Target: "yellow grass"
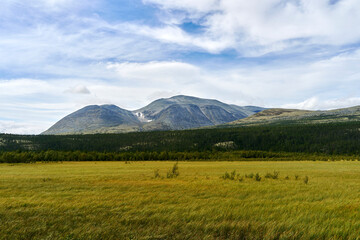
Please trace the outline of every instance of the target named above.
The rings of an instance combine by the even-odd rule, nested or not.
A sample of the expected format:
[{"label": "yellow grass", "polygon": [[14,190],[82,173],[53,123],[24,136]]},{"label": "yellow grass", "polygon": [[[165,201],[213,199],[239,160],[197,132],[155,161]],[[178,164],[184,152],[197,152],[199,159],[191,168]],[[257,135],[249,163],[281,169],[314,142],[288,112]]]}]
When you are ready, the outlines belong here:
[{"label": "yellow grass", "polygon": [[[154,179],[154,170],[159,169],[160,175],[165,176],[168,170],[173,166],[175,162],[133,162],[129,164],[122,162],[65,162],[9,165],[5,164],[0,165],[0,239],[359,239],[360,233],[360,164],[356,162],[179,162],[180,177],[173,179]],[[232,180],[224,180],[220,178],[224,173],[234,170],[242,176],[252,173],[259,173],[262,178],[260,182],[246,177],[242,182]],[[280,171],[279,179],[264,178],[265,174]],[[309,176],[309,183],[305,184],[303,180],[305,176]],[[299,180],[295,180],[295,175],[300,175]],[[290,179],[284,180],[287,175]]]}]

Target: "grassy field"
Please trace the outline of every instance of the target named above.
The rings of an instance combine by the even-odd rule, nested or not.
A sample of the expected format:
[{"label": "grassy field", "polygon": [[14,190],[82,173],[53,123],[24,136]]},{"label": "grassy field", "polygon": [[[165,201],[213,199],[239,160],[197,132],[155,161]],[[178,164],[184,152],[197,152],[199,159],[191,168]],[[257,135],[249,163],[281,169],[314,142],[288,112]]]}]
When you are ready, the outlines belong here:
[{"label": "grassy field", "polygon": [[[360,162],[179,162],[180,175],[176,178],[168,179],[165,175],[175,162],[132,162],[127,164],[123,162],[66,162],[62,163],[11,164],[0,164],[0,239],[360,239]],[[240,180],[223,180],[221,176],[235,169]],[[272,173],[279,170],[279,179],[265,178],[266,173]],[[252,173],[259,173],[262,179],[258,182],[253,178],[245,178]],[[162,178],[154,178],[154,172],[157,168]],[[307,184],[303,181],[306,175],[309,180]],[[295,181],[295,175],[300,176]]]}]

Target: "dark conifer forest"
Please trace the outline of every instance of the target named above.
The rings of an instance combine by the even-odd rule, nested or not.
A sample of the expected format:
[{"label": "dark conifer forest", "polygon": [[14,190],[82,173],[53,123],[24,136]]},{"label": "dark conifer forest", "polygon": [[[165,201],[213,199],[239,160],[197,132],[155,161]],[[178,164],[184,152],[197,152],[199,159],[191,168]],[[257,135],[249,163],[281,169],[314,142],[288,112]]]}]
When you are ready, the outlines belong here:
[{"label": "dark conifer forest", "polygon": [[353,158],[360,154],[360,122],[349,122],[345,123],[309,124],[296,124],[265,126],[239,127],[176,131],[166,131],[144,132],[120,134],[70,135],[63,136],[43,135],[18,135],[0,134],[0,162],[24,162],[47,161],[95,161],[114,160],[125,161],[148,160],[207,160],[211,159],[218,160],[257,159],[285,159],[291,156],[298,160],[308,160],[312,159],[325,160],[339,156],[347,156]]}]

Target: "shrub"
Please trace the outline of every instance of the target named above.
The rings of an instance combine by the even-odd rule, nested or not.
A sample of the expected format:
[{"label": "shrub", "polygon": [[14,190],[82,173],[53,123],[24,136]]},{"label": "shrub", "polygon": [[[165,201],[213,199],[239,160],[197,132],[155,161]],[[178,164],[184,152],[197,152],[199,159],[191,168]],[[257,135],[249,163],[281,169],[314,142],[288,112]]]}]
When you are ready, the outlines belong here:
[{"label": "shrub", "polygon": [[249,174],[244,176],[247,178],[253,178],[254,176],[254,174],[252,173]]},{"label": "shrub", "polygon": [[279,175],[279,172],[278,171],[274,171],[273,174],[269,173],[266,174],[265,177],[266,178],[278,179]]},{"label": "shrub", "polygon": [[230,180],[234,180],[236,175],[236,170],[235,170],[231,172],[230,176]]},{"label": "shrub", "polygon": [[178,164],[177,162],[173,165],[172,169],[169,170],[167,174],[167,178],[175,178],[179,176],[179,171]]},{"label": "shrub", "polygon": [[289,180],[290,179],[288,175],[287,177],[286,175],[285,180]]},{"label": "shrub", "polygon": [[220,178],[224,179],[225,181],[226,179],[233,180],[239,180],[237,181],[241,182],[243,181],[243,177],[239,174],[236,174],[236,170],[232,171],[231,173],[225,172],[224,175],[223,174]]},{"label": "shrub", "polygon": [[159,169],[155,169],[157,170],[154,170],[154,178],[156,179],[157,178],[161,178],[160,174],[159,173]]},{"label": "shrub", "polygon": [[239,177],[239,173],[237,176],[236,174],[236,170],[232,171],[231,173],[225,172],[226,173],[222,176],[220,177],[225,180],[227,179],[231,180],[235,180],[236,177]]},{"label": "shrub", "polygon": [[295,180],[298,180],[299,179],[299,175],[295,175]]},{"label": "shrub", "polygon": [[230,174],[227,172],[225,172],[223,176],[220,177],[225,180],[227,179],[230,179]]},{"label": "shrub", "polygon": [[308,184],[309,178],[308,176],[305,176],[304,181],[305,184]]},{"label": "shrub", "polygon": [[255,177],[256,182],[257,181],[261,181],[261,178],[258,172],[257,174],[256,172]]}]

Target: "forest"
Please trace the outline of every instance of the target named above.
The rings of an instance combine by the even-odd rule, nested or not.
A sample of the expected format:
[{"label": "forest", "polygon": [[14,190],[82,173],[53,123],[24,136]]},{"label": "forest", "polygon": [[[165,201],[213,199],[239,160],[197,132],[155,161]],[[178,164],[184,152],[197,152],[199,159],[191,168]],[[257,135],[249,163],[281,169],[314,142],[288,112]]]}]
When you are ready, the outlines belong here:
[{"label": "forest", "polygon": [[48,161],[107,161],[168,160],[194,160],[225,159],[232,160],[253,158],[258,159],[288,159],[290,156],[299,160],[315,158],[328,159],[341,158],[345,156],[353,158],[360,154],[360,122],[348,122],[344,123],[308,124],[275,125],[225,128],[203,129],[176,131],[160,131],[119,134],[71,135],[64,136],[42,135],[18,135],[0,134],[0,162],[25,162]]}]

